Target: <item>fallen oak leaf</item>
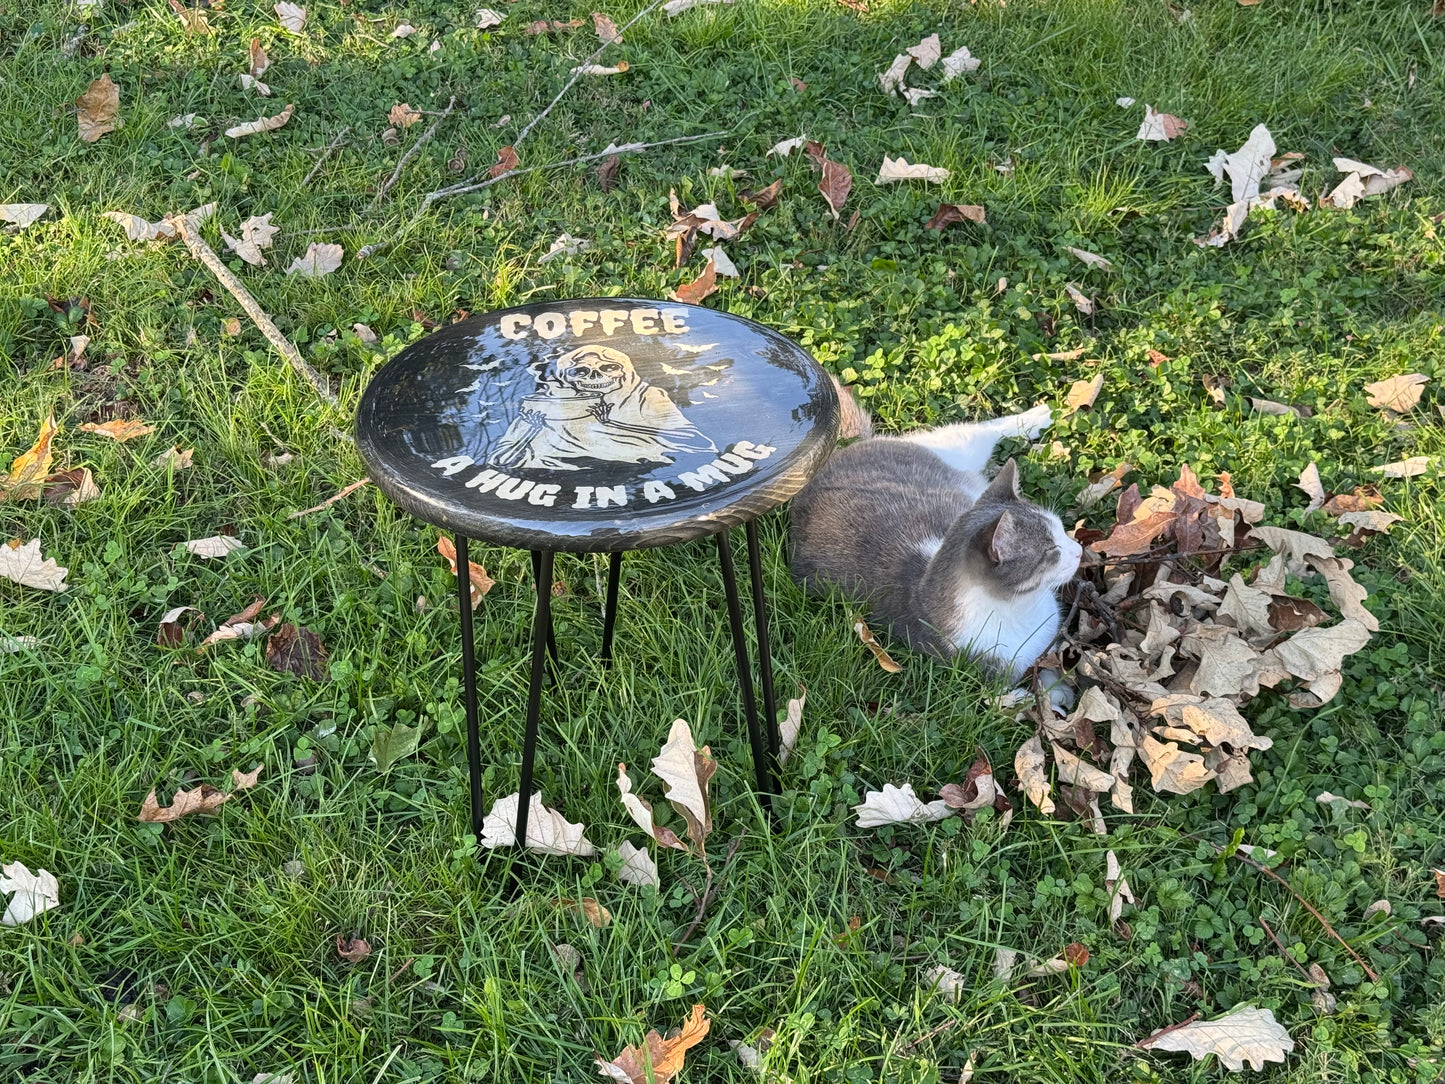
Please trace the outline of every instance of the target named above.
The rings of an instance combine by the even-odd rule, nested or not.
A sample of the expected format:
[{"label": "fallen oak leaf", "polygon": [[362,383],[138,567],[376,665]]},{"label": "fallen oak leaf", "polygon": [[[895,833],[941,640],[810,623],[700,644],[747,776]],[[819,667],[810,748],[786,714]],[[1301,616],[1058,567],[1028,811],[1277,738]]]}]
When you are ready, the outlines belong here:
[{"label": "fallen oak leaf", "polygon": [[612,1062],[605,1062],[599,1057],[594,1060],[603,1076],[630,1084],[668,1084],[683,1068],[686,1052],[707,1037],[710,1026],[703,1004],[694,1004],[690,1016],[675,1037],[664,1040],[655,1029],[648,1032],[641,1047],[627,1046]]},{"label": "fallen oak leaf", "polygon": [[925,229],[942,230],[949,225],[964,221],[970,221],[980,225],[986,222],[986,211],[983,206],[940,203],[938,209],[925,225]]},{"label": "fallen oak leaf", "polygon": [[930,68],[941,59],[942,53],[939,35],[935,33],[924,38],[916,45],[908,47],[906,51],[918,64],[920,68],[926,70]]},{"label": "fallen oak leaf", "polygon": [[304,28],[307,20],[307,13],[304,7],[285,1],[274,4],[273,8],[280,24],[283,28],[294,34],[300,34]]},{"label": "fallen oak leaf", "polygon": [[1056,807],[1049,794],[1050,783],[1044,771],[1045,757],[1040,737],[1036,734],[1017,750],[1014,764],[1020,787],[1032,803],[1045,815],[1053,814]]},{"label": "fallen oak leaf", "polygon": [[371,947],[367,941],[358,937],[346,938],[339,934],[335,938],[335,945],[338,956],[350,963],[355,964],[360,963],[371,954]]},{"label": "fallen oak leaf", "polygon": [[94,143],[104,135],[117,129],[121,125],[118,117],[119,101],[119,90],[107,72],[92,82],[75,103],[79,108],[78,117],[79,137],[82,142]]},{"label": "fallen oak leaf", "polygon": [[1316,463],[1311,462],[1301,473],[1296,487],[1305,493],[1310,499],[1305,511],[1309,512],[1324,507],[1326,500],[1326,496]]},{"label": "fallen oak leaf", "polygon": [[1262,1070],[1267,1062],[1284,1062],[1286,1055],[1294,1050],[1294,1041],[1269,1010],[1244,1007],[1214,1021],[1194,1021],[1164,1029],[1135,1044],[1139,1048],[1189,1053],[1196,1061],[1214,1054],[1225,1069],[1240,1072],[1246,1060],[1255,1071]]},{"label": "fallen oak leaf", "polygon": [[127,239],[134,241],[156,241],[176,239],[179,235],[174,225],[167,221],[153,223],[142,217],[125,212],[113,211],[101,212],[101,217],[109,219],[120,225],[125,231]]},{"label": "fallen oak leaf", "polygon": [[1430,380],[1425,374],[1413,373],[1395,376],[1363,386],[1369,406],[1397,413],[1408,413],[1418,404],[1425,385]]},{"label": "fallen oak leaf", "polygon": [[875,184],[880,184],[909,180],[922,180],[933,183],[943,183],[950,175],[950,170],[921,163],[909,164],[903,156],[891,160],[885,153]]},{"label": "fallen oak leaf", "polygon": [[593,21],[595,31],[599,39],[604,44],[619,43],[624,40],[614,20],[602,12],[592,12],[591,17]]},{"label": "fallen oak leaf", "polygon": [[[586,838],[583,824],[569,822],[559,813],[544,806],[539,791],[530,797],[525,842],[525,849],[551,855],[592,856],[597,848]],[[495,800],[483,823],[481,845],[490,848],[514,846],[516,842],[519,801],[518,791]]]},{"label": "fallen oak leaf", "polygon": [[780,766],[786,764],[800,734],[803,712],[806,702],[806,688],[799,683],[799,696],[788,700],[784,721],[780,724],[779,732],[780,743],[778,760]]},{"label": "fallen oak leaf", "polygon": [[660,889],[660,880],[656,864],[646,849],[636,848],[630,841],[624,840],[618,845],[617,852],[623,863],[617,871],[617,876],[623,883],[637,885],[650,885],[656,889]]},{"label": "fallen oak leaf", "polygon": [[656,824],[653,817],[652,808],[649,803],[632,793],[632,783],[626,772],[626,764],[619,761],[618,768],[617,785],[622,803],[630,816],[645,832],[662,846],[685,851],[690,849],[671,829]]},{"label": "fallen oak leaf", "polygon": [[269,117],[262,116],[256,120],[237,125],[227,129],[225,135],[232,138],[240,138],[277,129],[285,125],[291,118],[295,109],[295,104],[288,104],[279,114]]},{"label": "fallen oak leaf", "polygon": [[0,222],[6,222],[15,226],[17,231],[24,230],[35,222],[47,212],[49,205],[41,203],[14,203],[12,204],[0,204]]},{"label": "fallen oak leaf", "polygon": [[32,873],[24,863],[17,861],[0,868],[0,894],[13,893],[0,920],[0,925],[14,927],[28,922],[37,916],[60,906],[58,881],[55,876],[43,868]]},{"label": "fallen oak leaf", "polygon": [[851,171],[846,165],[829,159],[824,146],[814,141],[807,141],[805,148],[806,152],[816,168],[820,169],[821,175],[818,189],[825,199],[835,219],[840,218],[840,212],[851,190],[853,179]]},{"label": "fallen oak leaf", "polygon": [[338,269],[343,261],[344,253],[343,247],[338,244],[312,242],[302,256],[297,257],[285,271],[287,275],[297,274],[303,278],[312,279],[321,277]]},{"label": "fallen oak leaf", "polygon": [[326,667],[328,654],[319,637],[310,629],[286,623],[270,636],[266,645],[266,663],[278,673],[289,673],[321,682],[330,680]]},{"label": "fallen oak leaf", "polygon": [[760,210],[768,210],[773,208],[777,205],[782,188],[782,179],[777,179],[763,189],[741,193],[738,198],[743,202],[753,204]]},{"label": "fallen oak leaf", "polygon": [[175,445],[152,460],[152,465],[163,469],[175,471],[190,469],[194,466],[193,461],[194,449],[180,450],[178,446]]},{"label": "fallen oak leaf", "polygon": [[981,59],[976,57],[972,56],[968,48],[962,47],[942,59],[943,69],[942,83],[947,83],[962,74],[976,71],[981,65]]},{"label": "fallen oak leaf", "polygon": [[237,537],[226,535],[218,535],[205,538],[189,540],[183,543],[185,549],[195,556],[207,560],[227,557],[230,553],[246,549],[245,545]]},{"label": "fallen oak leaf", "polygon": [[1385,478],[1402,479],[1419,476],[1429,471],[1433,462],[1432,458],[1427,456],[1414,456],[1404,460],[1372,468],[1372,472],[1380,474]]},{"label": "fallen oak leaf", "polygon": [[43,558],[40,541],[37,537],[22,545],[18,539],[0,545],[0,579],[5,579],[23,586],[58,592],[66,591],[69,585],[64,582],[69,569],[58,565],[53,559]]},{"label": "fallen oak leaf", "polygon": [[[54,472],[46,477],[42,494],[44,500],[52,505],[74,508],[82,503],[100,498],[101,492],[95,482],[90,468],[73,468],[69,470]],[[0,500],[5,499],[0,492]]]},{"label": "fallen oak leaf", "polygon": [[180,606],[167,611],[160,620],[155,644],[165,647],[176,647],[183,644],[185,635],[180,619],[186,612],[192,612],[204,617],[204,612],[192,606]]},{"label": "fallen oak leaf", "polygon": [[520,164],[520,158],[515,149],[510,144],[499,148],[496,162],[488,171],[489,177],[494,178],[517,168]]},{"label": "fallen oak leaf", "polygon": [[1404,517],[1391,513],[1371,509],[1343,513],[1338,516],[1338,522],[1354,528],[1357,532],[1388,533],[1391,526],[1395,523],[1403,521]]},{"label": "fallen oak leaf", "polygon": [[399,103],[393,105],[389,110],[387,118],[391,125],[398,128],[408,128],[422,119],[422,114],[407,103]]},{"label": "fallen oak leaf", "polygon": [[1151,105],[1146,104],[1146,114],[1136,135],[1136,139],[1142,141],[1171,141],[1187,129],[1188,124],[1179,118],[1170,114],[1156,112]]},{"label": "fallen oak leaf", "polygon": [[264,215],[250,217],[241,223],[241,239],[232,238],[222,230],[221,236],[228,248],[248,264],[255,266],[265,266],[266,262],[262,250],[272,245],[274,236],[280,232],[279,228],[271,224],[272,211]]},{"label": "fallen oak leaf", "polygon": [[169,823],[191,814],[214,815],[222,804],[227,802],[241,791],[255,786],[262,768],[258,766],[252,773],[243,773],[238,770],[232,772],[233,790],[221,791],[206,783],[192,790],[180,790],[175,793],[171,805],[164,807],[159,806],[154,787],[144,800],[136,819],[144,823]]},{"label": "fallen oak leaf", "polygon": [[611,912],[592,897],[584,897],[578,900],[574,900],[567,898],[560,898],[554,901],[557,906],[579,913],[587,923],[595,928],[604,928],[610,925],[613,919]]},{"label": "fallen oak leaf", "polygon": [[1113,263],[1102,256],[1071,246],[1065,246],[1066,250],[1087,266],[1095,267],[1107,272],[1113,270]]},{"label": "fallen oak leaf", "polygon": [[947,800],[940,799],[925,804],[914,793],[912,785],[905,783],[901,788],[886,783],[881,791],[866,791],[863,802],[853,807],[858,828],[871,828],[904,823],[928,823],[945,819],[953,815],[954,809]]},{"label": "fallen oak leaf", "polygon": [[1330,497],[1322,506],[1324,511],[1331,516],[1338,517],[1345,513],[1371,510],[1377,508],[1384,503],[1384,497],[1374,485],[1356,486],[1351,494],[1337,494]]},{"label": "fallen oak leaf", "polygon": [[717,290],[717,270],[715,262],[710,258],[702,273],[693,281],[682,285],[668,295],[670,299],[689,304],[699,304]]},{"label": "fallen oak leaf", "polygon": [[653,774],[663,781],[667,798],[674,809],[683,817],[687,827],[686,833],[700,854],[705,854],[705,842],[712,829],[712,819],[707,787],[717,768],[707,746],[696,748],[688,722],[677,718],[671,725],[667,741],[651,762]]},{"label": "fallen oak leaf", "polygon": [[78,427],[78,431],[94,433],[122,442],[148,435],[154,431],[154,427],[135,419],[125,420],[117,419],[103,423],[85,423]]},{"label": "fallen oak leaf", "polygon": [[1072,383],[1065,397],[1066,416],[1076,411],[1091,409],[1094,404],[1103,385],[1104,377],[1102,373],[1089,380],[1079,380]]}]

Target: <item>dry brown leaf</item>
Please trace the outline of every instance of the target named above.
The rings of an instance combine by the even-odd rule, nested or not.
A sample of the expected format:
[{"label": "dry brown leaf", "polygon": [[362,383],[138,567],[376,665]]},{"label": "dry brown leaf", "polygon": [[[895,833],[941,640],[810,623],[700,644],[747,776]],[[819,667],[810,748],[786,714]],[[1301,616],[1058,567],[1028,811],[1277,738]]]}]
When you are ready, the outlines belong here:
[{"label": "dry brown leaf", "polygon": [[1432,458],[1425,456],[1414,456],[1407,459],[1378,467],[1372,468],[1373,472],[1392,479],[1402,479],[1419,476],[1427,472],[1432,466]]},{"label": "dry brown leaf", "polygon": [[953,807],[943,798],[925,804],[916,795],[911,784],[905,783],[901,788],[886,783],[881,791],[865,791],[864,802],[852,807],[857,816],[857,827],[870,828],[903,823],[927,823],[945,819],[953,814]]},{"label": "dry brown leaf", "polygon": [[1172,694],[1153,701],[1150,708],[1151,715],[1162,715],[1170,725],[1198,736],[1189,740],[1196,741],[1200,738],[1212,745],[1229,745],[1236,753],[1253,749],[1267,750],[1274,744],[1270,738],[1253,734],[1248,723],[1239,712],[1234,701],[1224,698],[1204,698],[1186,694]]},{"label": "dry brown leaf", "polygon": [[602,43],[620,43],[623,39],[613,19],[603,13],[592,11],[591,16],[596,34]]},{"label": "dry brown leaf", "polygon": [[489,176],[495,178],[517,168],[521,162],[519,156],[512,146],[506,145],[499,149],[496,162],[489,170]]},{"label": "dry brown leaf", "polygon": [[668,1084],[683,1068],[686,1052],[704,1039],[708,1034],[710,1023],[705,1016],[705,1007],[700,1004],[694,1004],[689,1018],[674,1038],[663,1039],[655,1029],[647,1033],[642,1047],[628,1046],[610,1063],[597,1059],[599,1070],[604,1077],[633,1084]]},{"label": "dry brown leaf", "polygon": [[17,539],[0,546],[0,579],[6,579],[23,586],[58,592],[67,591],[68,585],[64,582],[69,569],[58,565],[53,559],[43,558],[40,541],[37,537],[22,545]]},{"label": "dry brown leaf", "polygon": [[89,468],[73,468],[69,470],[54,472],[46,477],[42,494],[45,501],[52,505],[73,508],[82,503],[97,499],[102,495]]},{"label": "dry brown leaf", "polygon": [[799,684],[799,697],[789,699],[786,708],[785,718],[780,725],[780,743],[778,760],[780,765],[786,764],[800,734],[803,712],[806,702],[806,688]]},{"label": "dry brown leaf", "polygon": [[1125,901],[1133,907],[1137,903],[1127,880],[1123,878],[1120,865],[1114,852],[1110,849],[1106,854],[1106,874],[1105,883],[1106,891],[1110,894],[1109,917],[1111,926],[1120,920]]},{"label": "dry brown leaf", "polygon": [[705,853],[705,842],[713,827],[707,785],[718,768],[707,747],[696,749],[689,725],[685,720],[676,719],[671,726],[668,737],[658,756],[652,759],[652,773],[664,782],[668,801],[684,819],[687,826],[686,833],[699,853]]},{"label": "dry brown leaf", "polygon": [[282,625],[268,640],[266,646],[266,661],[271,668],[279,673],[290,673],[320,682],[329,681],[329,674],[326,667],[328,654],[316,633],[306,628],[287,623]]},{"label": "dry brown leaf", "polygon": [[48,209],[49,204],[35,203],[13,203],[11,204],[0,204],[0,221],[12,224],[16,227],[17,231],[25,229],[43,216]]},{"label": "dry brown leaf", "polygon": [[618,878],[625,884],[648,885],[660,890],[660,879],[655,862],[645,848],[638,849],[630,841],[624,840],[617,846],[617,854],[623,863],[617,871]]},{"label": "dry brown leaf", "polygon": [[986,211],[983,206],[946,203],[940,203],[938,209],[925,225],[925,229],[941,230],[949,225],[964,221],[968,221],[978,224],[984,224],[986,220]]},{"label": "dry brown leaf", "polygon": [[[585,836],[585,828],[582,824],[569,822],[562,814],[543,805],[540,791],[530,796],[525,842],[525,849],[545,854],[587,857],[596,854],[596,848]],[[514,792],[496,800],[484,819],[480,844],[488,848],[515,846],[520,794]]]},{"label": "dry brown leaf", "polygon": [[778,179],[762,189],[755,191],[750,191],[740,194],[739,199],[744,202],[753,204],[760,210],[769,210],[777,205],[782,188],[782,180]]},{"label": "dry brown leaf", "polygon": [[1325,505],[1326,496],[1317,466],[1313,461],[1302,471],[1296,487],[1302,490],[1310,499],[1305,511],[1313,511]]},{"label": "dry brown leaf", "polygon": [[1086,265],[1106,271],[1113,271],[1112,262],[1105,258],[1089,251],[1070,246],[1065,246],[1066,250]]},{"label": "dry brown leaf", "polygon": [[[475,609],[480,603],[482,597],[488,593],[496,582],[489,576],[484,567],[477,563],[469,560],[468,565],[468,572],[470,583],[471,608]],[[437,551],[446,559],[453,577],[457,575],[457,557],[454,542],[445,535],[441,535],[436,546]]]},{"label": "dry brown leaf", "polygon": [[539,20],[529,24],[526,29],[526,33],[530,36],[535,36],[555,32],[563,32],[575,29],[583,25],[583,21],[579,17],[568,20]]},{"label": "dry brown leaf", "polygon": [[614,189],[616,185],[621,163],[620,155],[614,154],[604,160],[595,171],[601,189],[604,194],[608,193]]},{"label": "dry brown leaf", "polygon": [[903,156],[891,160],[885,153],[875,184],[882,184],[910,180],[921,180],[933,183],[941,183],[947,180],[951,172],[945,168],[919,163],[910,164]]},{"label": "dry brown leaf", "polygon": [[1215,1054],[1223,1067],[1231,1071],[1241,1071],[1246,1060],[1255,1071],[1262,1070],[1267,1062],[1284,1062],[1285,1055],[1293,1051],[1294,1043],[1287,1030],[1278,1024],[1270,1010],[1247,1007],[1237,1009],[1216,1021],[1196,1021],[1162,1030],[1136,1044],[1140,1048],[1189,1053],[1196,1061]]},{"label": "dry brown leaf", "polygon": [[1390,528],[1394,523],[1403,521],[1404,517],[1395,514],[1372,509],[1343,513],[1337,518],[1340,523],[1353,527],[1357,532],[1388,533]]},{"label": "dry brown leaf", "polygon": [[1015,757],[1015,771],[1022,789],[1030,801],[1045,815],[1053,814],[1056,807],[1050,796],[1050,782],[1044,770],[1045,756],[1040,738],[1037,734],[1018,748]]},{"label": "dry brown leaf", "polygon": [[1187,129],[1188,123],[1171,114],[1155,112],[1152,106],[1146,104],[1146,115],[1136,135],[1136,140],[1147,141],[1170,141]]},{"label": "dry brown leaf", "polygon": [[129,240],[138,241],[174,240],[179,236],[175,227],[171,222],[164,220],[153,223],[142,217],[125,212],[105,211],[100,216],[111,220],[122,226]]},{"label": "dry brown leaf", "polygon": [[670,299],[689,304],[699,304],[717,290],[717,270],[715,262],[710,258],[702,273],[693,281],[680,286],[669,294]]},{"label": "dry brown leaf", "polygon": [[1155,790],[1179,794],[1187,794],[1198,789],[1214,778],[1216,773],[1206,768],[1203,757],[1193,753],[1181,752],[1176,742],[1160,743],[1147,733],[1139,735],[1137,748],[1141,758],[1151,774],[1151,783]]},{"label": "dry brown leaf", "polygon": [[1065,290],[1076,308],[1082,315],[1089,316],[1093,315],[1095,311],[1095,302],[1083,293],[1081,289],[1072,283],[1066,283]]},{"label": "dry brown leaf", "polygon": [[241,239],[230,238],[222,229],[221,235],[227,246],[245,262],[254,266],[265,266],[266,262],[262,250],[272,245],[274,236],[280,232],[279,228],[271,224],[272,211],[264,215],[250,217],[241,223]]},{"label": "dry brown leaf", "polygon": [[607,66],[589,63],[573,68],[571,74],[576,75],[599,76],[608,76],[621,74],[627,72],[630,66],[628,62],[624,60],[613,66]]},{"label": "dry brown leaf", "polygon": [[371,947],[367,941],[358,937],[346,938],[339,934],[335,938],[335,945],[338,956],[350,963],[356,964],[361,962],[371,954]]},{"label": "dry brown leaf", "polygon": [[300,34],[306,25],[307,13],[304,7],[284,0],[275,4],[273,8],[282,27],[294,34]]},{"label": "dry brown leaf", "polygon": [[85,93],[76,100],[79,111],[78,115],[79,137],[83,142],[94,143],[104,135],[117,129],[120,123],[118,118],[119,98],[118,88],[112,81],[109,74],[104,74],[90,84]]},{"label": "dry brown leaf", "polygon": [[188,612],[195,613],[204,618],[204,613],[195,607],[179,606],[167,611],[160,620],[157,633],[156,644],[163,647],[178,647],[184,643],[185,630],[182,626],[181,617]]},{"label": "dry brown leaf", "polygon": [[807,141],[805,148],[806,152],[816,168],[820,169],[822,175],[817,189],[822,193],[835,219],[840,217],[839,212],[844,205],[851,189],[853,181],[850,169],[844,164],[828,159],[825,148],[817,142]]},{"label": "dry brown leaf", "polygon": [[1407,413],[1417,405],[1429,377],[1423,374],[1415,373],[1394,376],[1374,383],[1364,385],[1363,389],[1368,395],[1367,402],[1373,407],[1398,413]]},{"label": "dry brown leaf", "polygon": [[895,661],[891,657],[878,641],[861,616],[855,615],[853,628],[859,639],[872,653],[882,669],[890,673],[897,673],[902,671],[902,666]]},{"label": "dry brown leaf", "polygon": [[653,817],[652,807],[649,803],[632,793],[632,783],[626,771],[626,764],[619,761],[617,783],[622,804],[634,821],[652,838],[662,846],[685,851],[690,849],[671,829],[656,824]]},{"label": "dry brown leaf", "polygon": [[1272,595],[1247,585],[1239,574],[1234,573],[1217,610],[1217,616],[1229,618],[1245,638],[1263,637],[1267,639],[1276,631],[1270,622]]},{"label": "dry brown leaf", "polygon": [[117,419],[103,423],[85,423],[78,427],[79,431],[89,432],[108,437],[118,442],[123,442],[154,433],[154,427],[136,419],[123,420]]},{"label": "dry brown leaf", "polygon": [[1349,494],[1337,494],[1329,498],[1322,507],[1327,514],[1338,517],[1345,513],[1373,510],[1384,503],[1384,499],[1377,488],[1371,485],[1358,486]]},{"label": "dry brown leaf", "polygon": [[154,789],[146,796],[136,820],[147,823],[168,823],[191,814],[214,815],[220,806],[229,800],[242,790],[255,786],[262,768],[258,766],[252,773],[243,773],[238,770],[232,772],[233,790],[225,792],[205,783],[193,790],[176,791],[171,806],[160,807]]},{"label": "dry brown leaf", "polygon": [[1344,618],[1356,620],[1371,632],[1379,631],[1379,620],[1362,605],[1368,594],[1367,589],[1354,580],[1350,574],[1354,562],[1348,558],[1310,556],[1306,562],[1324,577],[1332,600]]},{"label": "dry brown leaf", "polygon": [[336,244],[312,242],[302,256],[296,258],[284,273],[288,275],[297,274],[303,278],[312,279],[321,277],[338,269],[342,263],[344,251],[341,245]]},{"label": "dry brown leaf", "polygon": [[0,477],[0,503],[9,500],[32,500],[41,497],[44,482],[49,474],[54,458],[52,449],[53,439],[59,430],[50,414],[41,425],[38,436],[32,446],[13,460],[7,473]]},{"label": "dry brown leaf", "polygon": [[1065,397],[1066,414],[1074,411],[1091,409],[1095,402],[1102,388],[1104,378],[1102,373],[1089,380],[1079,380],[1072,383]]},{"label": "dry brown leaf", "polygon": [[1051,743],[1059,779],[1070,784],[1083,787],[1098,793],[1109,792],[1114,786],[1116,781],[1113,776],[1082,760],[1079,756],[1064,749],[1056,743]]},{"label": "dry brown leaf", "polygon": [[388,121],[392,126],[405,129],[419,122],[422,118],[420,111],[416,110],[407,103],[396,103],[390,109],[387,116]]},{"label": "dry brown leaf", "polygon": [[228,128],[225,133],[228,137],[239,138],[277,129],[286,124],[291,118],[295,109],[295,104],[288,104],[280,113],[271,117],[261,117],[254,121],[248,122]]}]

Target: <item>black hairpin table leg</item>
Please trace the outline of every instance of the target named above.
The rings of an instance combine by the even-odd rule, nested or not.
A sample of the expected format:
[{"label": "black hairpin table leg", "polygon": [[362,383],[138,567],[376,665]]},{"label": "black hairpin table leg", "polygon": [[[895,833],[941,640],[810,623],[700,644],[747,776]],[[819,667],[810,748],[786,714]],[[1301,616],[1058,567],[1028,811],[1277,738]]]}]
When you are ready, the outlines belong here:
[{"label": "black hairpin table leg", "polygon": [[457,562],[457,587],[459,607],[469,783],[471,794],[471,816],[473,832],[480,839],[484,817],[481,778],[480,751],[471,590],[469,572],[468,539],[459,533],[454,537]]},{"label": "black hairpin table leg", "polygon": [[753,602],[767,738],[771,757],[769,765],[771,771],[777,772],[780,748],[775,691],[773,681],[767,609],[765,598],[759,538],[756,521],[749,520],[745,529],[749,555],[751,587]]},{"label": "black hairpin table leg", "polygon": [[716,535],[721,570],[735,655],[737,673],[741,692],[758,789],[760,793],[774,794],[778,793],[771,769],[771,763],[760,728],[739,598],[729,537],[727,530]]},{"label": "black hairpin table leg", "polygon": [[531,663],[525,725],[523,756],[520,773],[515,841],[519,848],[525,848],[525,844],[539,723],[541,690],[551,626],[550,604],[553,575],[554,555],[552,551],[541,551],[537,554],[536,605],[533,626]]},{"label": "black hairpin table leg", "polygon": [[[558,653],[549,608],[546,624],[546,643],[547,651],[551,659],[554,677],[558,663]],[[534,585],[539,585],[541,578],[541,565],[542,551],[530,551]],[[552,578],[550,573],[547,578],[549,592],[551,587]]]},{"label": "black hairpin table leg", "polygon": [[619,551],[610,555],[604,614],[604,623],[601,652],[601,660],[604,667],[611,667],[613,644],[616,619],[621,568],[623,553]]}]

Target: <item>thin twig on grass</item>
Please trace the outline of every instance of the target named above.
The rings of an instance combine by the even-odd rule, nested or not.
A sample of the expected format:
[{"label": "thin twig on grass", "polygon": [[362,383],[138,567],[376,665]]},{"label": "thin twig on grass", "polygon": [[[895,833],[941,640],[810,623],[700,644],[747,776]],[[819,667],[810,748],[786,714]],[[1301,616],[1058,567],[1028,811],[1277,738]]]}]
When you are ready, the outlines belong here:
[{"label": "thin twig on grass", "polygon": [[341,130],[327,147],[323,149],[320,156],[302,182],[302,188],[308,186],[313,179],[319,172],[324,164],[329,158],[342,144],[345,138],[351,131],[351,126],[347,125]]},{"label": "thin twig on grass", "polygon": [[689,889],[698,901],[695,917],[680,939],[671,946],[673,954],[689,941],[703,921],[708,907],[720,889],[737,852],[748,831],[745,827],[740,834],[730,842],[723,864],[715,879],[711,867],[706,864],[707,876],[703,893],[700,895],[688,884]]},{"label": "thin twig on grass", "polygon": [[1258,916],[1258,921],[1261,926],[1280,950],[1283,956],[1314,986],[1314,981],[1303,967],[1294,957],[1262,916]]},{"label": "thin twig on grass", "polygon": [[663,0],[654,0],[645,8],[639,12],[620,29],[616,35],[605,40],[601,44],[582,64],[577,66],[569,80],[546,107],[523,128],[511,145],[515,148],[519,147],[533,129],[544,119],[567,92],[583,75],[585,71],[613,42],[622,40],[623,34],[639,20],[659,6]]},{"label": "thin twig on grass", "polygon": [[288,515],[287,519],[295,519],[319,511],[344,498],[359,488],[371,482],[370,476],[368,476],[345,487],[337,493],[318,504],[314,506]]},{"label": "thin twig on grass", "polygon": [[[1268,876],[1280,884],[1319,922],[1326,932],[1341,944],[1361,967],[1372,981],[1379,981],[1378,975],[1361,955],[1334,929],[1325,917],[1284,879],[1272,870],[1248,856],[1235,851],[1232,857]],[[1209,840],[1202,840],[1219,854],[1225,853],[1225,849]],[[1200,839],[1196,835],[1188,838]]]},{"label": "thin twig on grass", "polygon": [[477,182],[475,177],[427,194],[421,206],[408,223],[389,238],[361,247],[354,257],[359,260],[365,259],[396,243],[421,219],[434,203],[445,197],[476,192],[508,179],[537,171],[575,165],[622,153],[635,153],[662,146],[693,142],[722,137],[728,133],[724,130],[688,136],[676,137],[650,143],[632,143],[562,161],[509,170],[494,177]]},{"label": "thin twig on grass", "polygon": [[398,180],[408,161],[427,143],[433,138],[439,127],[454,109],[456,98],[453,94],[446,108],[429,127],[407,150],[398,161],[393,173],[378,191],[368,209],[368,213],[375,211],[389,190]]},{"label": "thin twig on grass", "polygon": [[188,214],[169,216],[168,220],[175,225],[193,257],[206,266],[236,300],[258,328],[293,369],[307,381],[321,398],[331,406],[339,409],[339,401],[327,385],[322,375],[306,362],[297,349],[280,331],[263,308],[200,235],[198,222]]}]

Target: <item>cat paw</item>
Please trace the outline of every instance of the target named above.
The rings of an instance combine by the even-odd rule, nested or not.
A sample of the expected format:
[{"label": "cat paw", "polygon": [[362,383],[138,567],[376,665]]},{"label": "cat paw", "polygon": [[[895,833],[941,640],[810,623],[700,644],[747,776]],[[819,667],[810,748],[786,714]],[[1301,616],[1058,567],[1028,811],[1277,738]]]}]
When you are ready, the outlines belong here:
[{"label": "cat paw", "polygon": [[1047,695],[1055,711],[1061,715],[1067,714],[1075,705],[1075,692],[1064,680],[1059,672],[1048,667],[1039,671],[1039,686]]},{"label": "cat paw", "polygon": [[1029,410],[1012,416],[1007,419],[1014,428],[1015,435],[1025,437],[1030,440],[1035,440],[1052,425],[1052,410],[1047,404],[1041,404]]}]

